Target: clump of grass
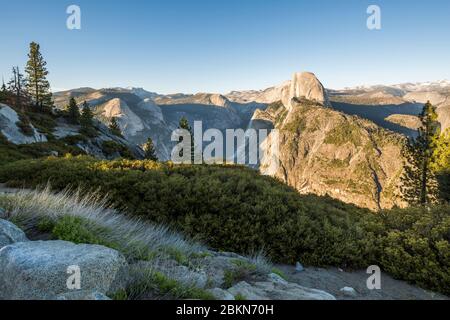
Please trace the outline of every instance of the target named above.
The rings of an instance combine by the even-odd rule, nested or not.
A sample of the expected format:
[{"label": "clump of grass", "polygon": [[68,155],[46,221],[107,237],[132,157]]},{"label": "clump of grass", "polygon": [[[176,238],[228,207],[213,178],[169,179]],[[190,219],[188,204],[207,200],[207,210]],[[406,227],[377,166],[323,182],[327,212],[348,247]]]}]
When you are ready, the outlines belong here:
[{"label": "clump of grass", "polygon": [[172,258],[176,261],[181,265],[188,265],[189,263],[189,259],[187,255],[182,251],[174,247],[170,247],[166,249],[166,253]]},{"label": "clump of grass", "polygon": [[134,268],[132,271],[132,281],[124,292],[120,292],[115,295],[115,298],[120,299],[142,300],[147,299],[189,299],[210,300],[214,300],[215,298],[212,294],[203,289],[190,285],[181,282],[170,278],[164,274],[151,268]]},{"label": "clump of grass", "polygon": [[116,292],[110,295],[110,298],[113,300],[128,300],[128,293],[125,289],[121,289]]},{"label": "clump of grass", "polygon": [[245,296],[239,293],[240,294],[238,294],[234,296],[235,300],[247,300]]},{"label": "clump of grass", "polygon": [[241,281],[243,281],[258,273],[257,266],[250,262],[240,259],[236,259],[231,262],[235,265],[232,269],[228,269],[224,271],[224,282],[223,284],[225,288],[229,288]]},{"label": "clump of grass", "polygon": [[129,259],[139,259],[148,260],[153,258],[157,255],[175,255],[180,261],[194,253],[205,251],[204,246],[196,242],[190,241],[177,233],[164,226],[150,223],[126,216],[108,207],[108,199],[96,193],[84,194],[80,190],[74,191],[67,190],[57,193],[52,193],[47,187],[41,190],[35,191],[22,190],[16,193],[0,195],[0,206],[6,210],[5,216],[0,218],[6,218],[20,225],[27,232],[38,230],[45,232],[51,232],[56,238],[79,243],[90,243],[106,245],[120,251]]},{"label": "clump of grass", "polygon": [[281,277],[282,279],[287,280],[287,278],[285,274],[280,270],[277,268],[272,268],[271,272]]},{"label": "clump of grass", "polygon": [[251,254],[247,257],[252,264],[256,266],[256,271],[261,274],[267,274],[271,272],[273,268],[273,266],[271,261],[266,254],[264,250],[260,250],[255,252]]},{"label": "clump of grass", "polygon": [[111,230],[102,227],[82,217],[70,216],[64,216],[56,222],[51,231],[52,235],[58,239],[69,241],[79,244],[80,243],[85,243],[102,245],[116,249],[121,249],[119,244],[107,241],[111,232]]}]

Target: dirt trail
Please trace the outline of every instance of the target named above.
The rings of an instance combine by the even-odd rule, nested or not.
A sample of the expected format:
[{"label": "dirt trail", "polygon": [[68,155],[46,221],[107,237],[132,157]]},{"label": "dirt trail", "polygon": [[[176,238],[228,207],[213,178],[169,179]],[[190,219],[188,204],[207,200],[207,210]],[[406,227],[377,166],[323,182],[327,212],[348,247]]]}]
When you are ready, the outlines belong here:
[{"label": "dirt trail", "polygon": [[[276,267],[281,270],[287,276],[288,281],[297,283],[303,286],[323,290],[332,294],[339,300],[448,300],[449,297],[419,288],[402,281],[396,280],[383,272],[381,276],[381,290],[369,290],[366,285],[366,281],[370,275],[364,270],[350,272],[346,272],[336,268],[322,269],[324,268],[306,268],[301,272],[295,271],[295,266],[280,265]],[[350,297],[343,294],[340,289],[345,287],[350,287],[355,289],[358,294],[354,297]]]}]

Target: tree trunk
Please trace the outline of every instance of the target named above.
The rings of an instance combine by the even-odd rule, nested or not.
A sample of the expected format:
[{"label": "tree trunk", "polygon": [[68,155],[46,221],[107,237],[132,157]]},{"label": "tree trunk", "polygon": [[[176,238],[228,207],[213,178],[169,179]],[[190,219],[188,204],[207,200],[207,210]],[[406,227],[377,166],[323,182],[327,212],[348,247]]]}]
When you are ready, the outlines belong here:
[{"label": "tree trunk", "polygon": [[428,166],[426,158],[424,161],[422,176],[422,180],[421,197],[421,203],[422,205],[426,205],[427,203],[427,186],[428,170]]}]

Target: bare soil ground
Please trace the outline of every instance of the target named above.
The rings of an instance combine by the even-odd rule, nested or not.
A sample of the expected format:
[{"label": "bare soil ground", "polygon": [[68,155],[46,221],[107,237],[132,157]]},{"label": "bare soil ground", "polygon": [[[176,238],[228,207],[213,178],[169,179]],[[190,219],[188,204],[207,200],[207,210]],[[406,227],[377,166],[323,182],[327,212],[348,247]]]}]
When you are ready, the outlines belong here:
[{"label": "bare soil ground", "polygon": [[[449,300],[449,297],[420,288],[409,284],[403,281],[396,280],[383,272],[381,276],[381,290],[368,290],[366,282],[370,275],[364,270],[349,272],[336,268],[330,268],[326,269],[320,268],[307,268],[303,271],[299,272],[295,271],[295,266],[284,265],[280,265],[276,267],[281,270],[286,276],[288,281],[297,283],[303,286],[323,290],[333,295],[339,300]],[[356,297],[346,296],[339,290],[344,287],[350,287],[355,289],[357,293]]]}]

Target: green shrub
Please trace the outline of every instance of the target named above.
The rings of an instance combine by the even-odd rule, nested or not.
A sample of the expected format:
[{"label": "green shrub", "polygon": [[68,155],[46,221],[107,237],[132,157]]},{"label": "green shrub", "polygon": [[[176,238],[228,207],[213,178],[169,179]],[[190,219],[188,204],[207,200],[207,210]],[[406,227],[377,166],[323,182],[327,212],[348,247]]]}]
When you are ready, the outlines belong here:
[{"label": "green shrub", "polygon": [[24,135],[28,136],[32,136],[34,135],[34,131],[30,124],[29,120],[25,117],[23,116],[19,116],[19,120],[20,119],[16,124]]},{"label": "green shrub", "polygon": [[88,140],[87,137],[81,134],[77,134],[79,135],[73,135],[67,136],[61,139],[61,141],[70,145],[75,145],[81,142],[85,142]]},{"label": "green shrub", "polygon": [[53,115],[48,113],[40,112],[34,112],[29,110],[25,112],[30,121],[37,130],[42,133],[47,135],[52,133],[54,130],[57,124],[56,123],[56,116]]},{"label": "green shrub", "polygon": [[287,280],[287,278],[285,274],[283,273],[285,272],[283,272],[277,268],[274,268],[270,271],[273,271],[271,272],[281,277],[282,279]]},{"label": "green shrub", "polygon": [[110,295],[110,297],[112,300],[116,300],[120,301],[124,300],[128,300],[128,294],[126,290],[122,289],[121,289],[116,292]]},{"label": "green shrub", "polygon": [[181,251],[176,248],[172,247],[168,247],[170,248],[165,248],[165,253],[167,254],[181,265],[188,265],[189,261],[189,260],[188,256]]},{"label": "green shrub", "polygon": [[69,154],[78,155],[85,154],[85,152],[77,147],[68,145],[62,141],[56,140],[50,140],[50,138],[48,142],[42,142],[30,144],[22,145],[16,145],[9,142],[0,132],[0,165],[16,161],[25,159],[38,158],[50,155],[51,152],[54,151],[61,155]]},{"label": "green shrub", "polygon": [[58,239],[73,242],[79,244],[84,244],[82,243],[103,245],[111,248],[118,249],[118,245],[105,240],[107,237],[110,231],[95,225],[92,221],[87,220],[80,217],[68,216],[64,216],[64,217],[56,221],[51,231],[52,235]]},{"label": "green shrub", "polygon": [[380,246],[382,250],[380,254],[380,264],[385,272],[389,273],[395,277],[449,294],[450,290],[450,206],[441,206],[428,209],[422,208],[394,209],[382,215],[385,229],[380,238]]},{"label": "green shrub", "polygon": [[106,141],[102,142],[102,151],[108,156],[114,156],[118,154],[122,157],[129,159],[133,159],[134,157],[131,151],[125,146],[118,143],[114,141]]},{"label": "green shrub", "polygon": [[324,142],[328,144],[333,144],[337,146],[341,146],[350,141],[352,143],[356,146],[360,146],[362,142],[360,135],[360,128],[356,124],[346,125],[339,124],[335,128],[328,132]]},{"label": "green shrub", "polygon": [[230,269],[224,271],[224,286],[226,289],[231,287],[237,283],[246,280],[251,277],[251,275],[255,274],[257,269],[255,265],[242,260],[236,260],[233,260],[234,268]]}]

